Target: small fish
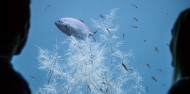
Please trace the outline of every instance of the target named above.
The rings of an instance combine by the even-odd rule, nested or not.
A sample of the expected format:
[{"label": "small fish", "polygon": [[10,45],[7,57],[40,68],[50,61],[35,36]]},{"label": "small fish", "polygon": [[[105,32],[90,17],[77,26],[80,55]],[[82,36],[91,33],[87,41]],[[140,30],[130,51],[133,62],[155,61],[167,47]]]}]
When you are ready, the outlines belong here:
[{"label": "small fish", "polygon": [[130,71],[128,70],[134,71],[132,69],[128,69],[124,63],[122,63],[122,65],[126,71]]},{"label": "small fish", "polygon": [[89,85],[87,85],[88,88],[91,92],[91,89]]},{"label": "small fish", "polygon": [[84,21],[80,19],[79,20],[84,23]]},{"label": "small fish", "polygon": [[159,54],[159,50],[156,46],[155,48],[155,52],[158,52]]},{"label": "small fish", "polygon": [[123,40],[125,36],[125,35],[123,32]]},{"label": "small fish", "polygon": [[127,70],[128,70],[125,64],[122,63],[122,66]]},{"label": "small fish", "polygon": [[147,67],[151,69],[151,68],[150,64],[146,64],[147,66]]},{"label": "small fish", "polygon": [[151,77],[153,81],[154,79],[155,82],[159,81],[153,76]]},{"label": "small fish", "polygon": [[138,21],[138,19],[136,18],[132,18],[136,21]]},{"label": "small fish", "polygon": [[106,18],[102,15],[98,15],[102,18],[104,19]]},{"label": "small fish", "polygon": [[134,4],[131,4],[131,6],[134,6],[132,7],[138,8],[138,6]]},{"label": "small fish", "polygon": [[102,87],[101,89],[100,87],[100,91],[103,91]]},{"label": "small fish", "polygon": [[147,42],[147,40],[144,40],[144,42]]},{"label": "small fish", "polygon": [[135,28],[139,28],[136,26],[131,26],[131,27]]},{"label": "small fish", "polygon": [[106,30],[110,33],[111,32],[107,27]]}]

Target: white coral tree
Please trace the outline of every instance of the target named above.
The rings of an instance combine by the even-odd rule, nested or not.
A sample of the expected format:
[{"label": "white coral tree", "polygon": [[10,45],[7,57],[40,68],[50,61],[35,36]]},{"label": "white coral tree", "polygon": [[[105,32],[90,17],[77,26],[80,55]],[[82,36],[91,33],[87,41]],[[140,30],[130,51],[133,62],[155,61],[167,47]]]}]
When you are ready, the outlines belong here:
[{"label": "white coral tree", "polygon": [[89,39],[82,41],[78,40],[71,36],[62,44],[68,44],[68,49],[64,52],[61,48],[61,43],[56,43],[55,51],[51,51],[40,47],[38,47],[39,51],[38,59],[40,63],[39,64],[39,68],[47,72],[47,81],[42,88],[37,91],[37,94],[140,94],[144,93],[144,89],[142,85],[142,79],[138,72],[129,64],[128,59],[134,55],[129,51],[124,53],[117,48],[121,45],[121,43],[116,35],[118,31],[118,27],[112,24],[112,21],[115,17],[117,9],[112,9],[108,15],[100,15],[101,18],[98,20],[92,20],[94,26],[101,32],[99,37],[99,41],[95,42]]}]

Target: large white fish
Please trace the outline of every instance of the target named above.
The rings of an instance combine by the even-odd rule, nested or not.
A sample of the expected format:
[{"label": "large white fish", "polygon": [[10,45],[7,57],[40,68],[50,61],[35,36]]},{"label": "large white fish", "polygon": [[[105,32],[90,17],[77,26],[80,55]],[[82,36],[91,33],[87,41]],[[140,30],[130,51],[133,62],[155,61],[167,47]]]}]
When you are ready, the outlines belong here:
[{"label": "large white fish", "polygon": [[65,17],[67,18],[62,18],[56,21],[55,24],[60,30],[69,36],[73,35],[75,37],[79,39],[80,39],[84,40],[90,36],[92,36],[95,40],[94,35],[94,33],[90,31],[88,27],[83,23],[84,22],[80,20],[75,18]]}]

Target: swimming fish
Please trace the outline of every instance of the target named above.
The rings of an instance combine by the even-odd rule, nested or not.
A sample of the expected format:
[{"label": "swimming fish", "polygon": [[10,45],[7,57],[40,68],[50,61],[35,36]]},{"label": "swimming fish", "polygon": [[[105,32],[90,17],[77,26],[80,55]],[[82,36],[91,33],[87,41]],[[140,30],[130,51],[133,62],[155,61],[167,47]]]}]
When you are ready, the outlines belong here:
[{"label": "swimming fish", "polygon": [[88,27],[84,24],[84,22],[78,19],[69,17],[64,17],[66,18],[62,18],[56,21],[55,20],[55,25],[64,33],[69,36],[71,36],[71,35],[77,38],[78,39],[84,40],[90,36],[92,36],[94,39],[95,41],[94,33],[95,35],[95,32],[91,32]]},{"label": "swimming fish", "polygon": [[134,70],[127,68],[125,64],[123,63],[121,63],[125,70],[127,71],[131,70],[132,71]]},{"label": "swimming fish", "polygon": [[151,69],[151,68],[150,64],[147,64],[147,67]]},{"label": "swimming fish", "polygon": [[144,40],[144,42],[147,42],[147,40]]},{"label": "swimming fish", "polygon": [[106,30],[110,33],[111,32],[107,27]]},{"label": "swimming fish", "polygon": [[159,50],[156,46],[155,48],[155,52],[158,52],[159,54]]},{"label": "swimming fish", "polygon": [[136,18],[132,18],[136,21],[138,21],[138,19]]},{"label": "swimming fish", "polygon": [[138,6],[134,4],[131,4],[131,6],[134,6],[132,7],[138,8]]},{"label": "swimming fish", "polygon": [[152,81],[153,79],[156,83],[158,80],[154,77],[152,75],[151,79],[152,77]]},{"label": "swimming fish", "polygon": [[105,19],[105,16],[102,15],[98,15],[102,18]]},{"label": "swimming fish", "polygon": [[87,85],[88,88],[91,92],[91,89],[89,85]]},{"label": "swimming fish", "polygon": [[131,27],[135,28],[139,28],[136,26],[131,26]]}]

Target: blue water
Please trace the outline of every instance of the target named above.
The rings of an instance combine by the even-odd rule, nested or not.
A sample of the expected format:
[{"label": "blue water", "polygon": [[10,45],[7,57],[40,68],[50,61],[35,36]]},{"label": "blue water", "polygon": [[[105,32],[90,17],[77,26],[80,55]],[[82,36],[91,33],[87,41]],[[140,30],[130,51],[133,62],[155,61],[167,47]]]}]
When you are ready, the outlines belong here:
[{"label": "blue water", "polygon": [[[123,43],[118,49],[122,51],[129,51],[129,50],[133,52],[133,58],[129,59],[130,66],[132,66],[139,74],[142,78],[142,82],[141,83],[144,88],[144,92],[141,94],[166,94],[168,90],[171,85],[172,79],[172,73],[173,69],[171,65],[171,56],[168,45],[170,41],[171,37],[171,29],[179,13],[186,8],[190,6],[190,1],[188,0],[135,0],[79,0],[31,0],[31,24],[30,31],[27,43],[21,55],[15,57],[13,61],[14,66],[16,70],[20,72],[28,82],[33,94],[36,94],[39,89],[43,87],[46,82],[47,84],[47,71],[39,69],[40,63],[37,58],[38,58],[39,52],[38,47],[44,48],[50,51],[54,50],[55,43],[65,41],[68,37],[55,26],[54,22],[58,19],[65,17],[72,17],[77,18],[85,22],[85,24],[89,27],[91,31],[97,31],[102,32],[93,26],[92,19],[96,20],[101,18],[100,15],[104,15],[109,13],[112,9],[117,8],[116,17],[113,21],[113,25],[118,25],[118,31],[117,35]],[[64,43],[63,49],[67,50],[68,45]],[[154,79],[151,78],[156,78],[156,82]]]}]

